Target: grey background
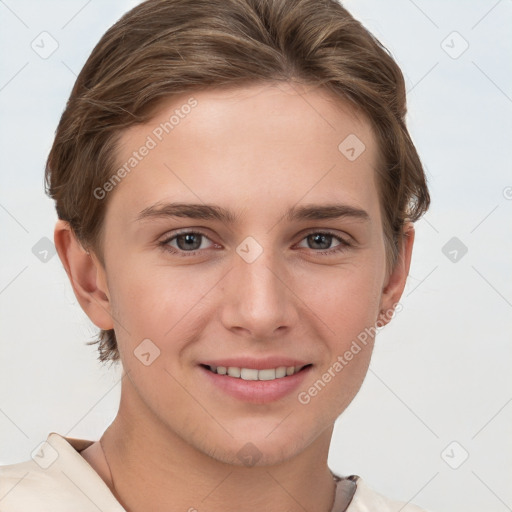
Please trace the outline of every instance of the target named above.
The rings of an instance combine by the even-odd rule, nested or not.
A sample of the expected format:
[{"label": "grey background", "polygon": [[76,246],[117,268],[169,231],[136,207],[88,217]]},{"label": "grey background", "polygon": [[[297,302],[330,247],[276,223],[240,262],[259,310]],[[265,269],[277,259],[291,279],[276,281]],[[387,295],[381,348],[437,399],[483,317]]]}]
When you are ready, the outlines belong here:
[{"label": "grey background", "polygon": [[[511,333],[512,284],[511,275],[512,233],[512,81],[512,1],[349,0],[343,4],[383,42],[403,69],[409,92],[409,128],[427,170],[433,202],[427,216],[416,224],[417,238],[409,281],[402,300],[404,310],[380,333],[368,375],[358,396],[337,422],[329,459],[330,467],[339,474],[359,474],[378,492],[440,512],[455,510],[497,512],[512,510],[512,439]],[[51,431],[72,437],[97,439],[117,413],[120,370],[103,368],[97,363],[95,348],[84,344],[97,331],[77,304],[58,256],[52,253],[53,228],[56,218],[52,202],[43,193],[43,169],[53,134],[76,76],[96,42],[107,28],[138,1],[54,1],[0,0],[0,43],[2,48],[0,81],[1,143],[0,229],[1,245],[0,296],[1,348],[0,371],[0,465],[26,460]],[[57,45],[53,55],[43,55]]]}]

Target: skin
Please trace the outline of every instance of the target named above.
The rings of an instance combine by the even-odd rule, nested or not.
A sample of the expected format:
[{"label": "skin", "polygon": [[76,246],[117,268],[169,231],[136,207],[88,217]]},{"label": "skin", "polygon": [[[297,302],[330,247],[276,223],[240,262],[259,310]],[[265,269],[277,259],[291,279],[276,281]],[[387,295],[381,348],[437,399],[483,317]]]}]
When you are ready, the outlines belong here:
[{"label": "skin", "polygon": [[[198,366],[201,361],[236,356],[285,355],[314,364],[300,391],[307,390],[346,351],[361,332],[375,325],[381,311],[389,313],[400,299],[408,274],[414,237],[413,225],[407,224],[397,265],[387,269],[382,220],[376,178],[377,146],[369,122],[347,104],[322,90],[286,83],[200,91],[193,94],[198,104],[109,194],[104,227],[104,268],[95,253],[84,251],[65,222],[58,221],[55,231],[55,244],[82,308],[98,328],[115,329],[124,372],[119,413],[102,437],[104,452],[97,441],[82,453],[127,510],[227,510],[300,511],[331,511],[335,486],[326,463],[334,422],[357,394],[370,363],[373,339],[307,404],[299,403],[296,392],[269,404],[247,403],[228,396],[208,383]],[[208,203],[231,209],[240,217],[232,224],[213,220],[178,218],[135,220],[140,211],[159,202]],[[150,122],[130,128],[122,135],[117,157],[120,167],[157,127],[190,98],[189,94],[164,103]],[[368,220],[346,217],[335,219],[289,221],[283,216],[293,205],[341,203],[367,211]],[[170,254],[157,244],[184,228],[204,232],[196,256]],[[349,134],[356,134],[367,148],[355,161],[348,160],[337,147]],[[254,262],[248,264],[235,250],[248,235],[254,238],[264,251]],[[160,356],[146,367],[133,352],[147,337],[160,349]],[[251,467],[244,466],[236,455],[250,441],[257,449],[261,458]],[[336,236],[324,242],[307,239],[309,235],[328,230]],[[332,252],[341,244],[336,235],[352,244],[340,252]],[[170,245],[179,251],[176,238]],[[317,254],[330,248],[331,254]]]}]

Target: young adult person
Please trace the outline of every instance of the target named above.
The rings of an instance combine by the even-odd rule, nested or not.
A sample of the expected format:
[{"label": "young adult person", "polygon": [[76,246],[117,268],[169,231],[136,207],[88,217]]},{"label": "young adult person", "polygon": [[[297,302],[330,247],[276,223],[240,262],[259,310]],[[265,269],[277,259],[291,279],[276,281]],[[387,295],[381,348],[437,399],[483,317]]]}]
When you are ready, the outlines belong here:
[{"label": "young adult person", "polygon": [[403,292],[411,260],[415,221],[427,210],[430,201],[423,168],[404,122],[406,103],[403,77],[397,64],[379,42],[335,0],[147,0],[130,11],[105,33],[79,75],[61,119],[47,163],[46,180],[59,217],[54,242],[80,305],[99,329],[99,360],[123,364],[120,404],[116,418],[97,441],[68,438],[53,432],[32,460],[0,469],[0,511],[226,511],[420,511],[416,506],[388,499],[369,488],[360,476],[336,476],[326,464],[334,423],[358,392],[367,371],[377,330],[391,319]]}]

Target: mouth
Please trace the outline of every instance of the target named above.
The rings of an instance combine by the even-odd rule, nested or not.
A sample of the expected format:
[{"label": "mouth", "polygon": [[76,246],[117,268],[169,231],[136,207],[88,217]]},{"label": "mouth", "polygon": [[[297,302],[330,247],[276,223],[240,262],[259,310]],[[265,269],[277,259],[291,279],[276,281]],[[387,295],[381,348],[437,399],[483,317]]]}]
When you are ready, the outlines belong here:
[{"label": "mouth", "polygon": [[273,368],[260,369],[236,367],[234,366],[218,366],[203,364],[201,364],[202,367],[215,374],[230,377],[247,381],[270,381],[283,379],[290,377],[303,371],[312,366],[312,364],[309,364],[297,366],[281,366]]},{"label": "mouth", "polygon": [[210,388],[243,402],[262,405],[277,402],[288,397],[302,385],[313,368],[314,364],[307,364],[303,361],[278,356],[259,359],[250,357],[225,359],[213,361],[205,361],[198,365],[204,377],[205,391]]}]

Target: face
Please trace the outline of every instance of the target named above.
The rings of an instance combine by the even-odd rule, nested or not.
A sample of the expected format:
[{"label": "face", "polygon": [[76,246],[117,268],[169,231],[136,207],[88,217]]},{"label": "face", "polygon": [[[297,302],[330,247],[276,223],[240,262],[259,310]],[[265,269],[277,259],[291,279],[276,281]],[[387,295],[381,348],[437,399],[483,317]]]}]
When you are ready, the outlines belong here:
[{"label": "face", "polygon": [[[118,154],[121,181],[110,190],[103,234],[105,270],[104,281],[123,366],[129,377],[123,385],[124,401],[138,404],[140,417],[217,459],[239,465],[245,450],[257,452],[260,464],[277,462],[298,454],[327,431],[356,394],[367,371],[373,344],[372,335],[360,336],[374,327],[381,308],[390,307],[383,292],[388,278],[376,176],[377,148],[369,123],[349,107],[318,88],[309,90],[287,84],[266,84],[234,89],[210,90],[182,96],[162,105],[151,122],[130,128],[121,138]],[[232,376],[213,373],[209,366],[230,367]],[[246,368],[241,377],[236,379],[238,368]]]}]

